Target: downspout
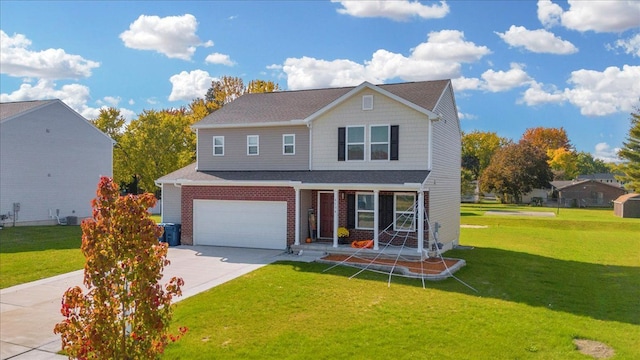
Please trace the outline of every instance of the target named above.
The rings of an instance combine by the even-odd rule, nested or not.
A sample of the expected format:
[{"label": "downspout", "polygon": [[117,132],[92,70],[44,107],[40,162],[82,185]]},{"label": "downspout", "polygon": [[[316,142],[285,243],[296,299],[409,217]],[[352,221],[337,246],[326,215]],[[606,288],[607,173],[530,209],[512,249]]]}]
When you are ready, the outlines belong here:
[{"label": "downspout", "polygon": [[310,121],[307,125],[307,126],[309,130],[309,158],[308,163],[309,161],[308,168],[311,171],[313,168],[312,163],[313,155],[312,157],[313,139],[313,135],[312,124]]}]

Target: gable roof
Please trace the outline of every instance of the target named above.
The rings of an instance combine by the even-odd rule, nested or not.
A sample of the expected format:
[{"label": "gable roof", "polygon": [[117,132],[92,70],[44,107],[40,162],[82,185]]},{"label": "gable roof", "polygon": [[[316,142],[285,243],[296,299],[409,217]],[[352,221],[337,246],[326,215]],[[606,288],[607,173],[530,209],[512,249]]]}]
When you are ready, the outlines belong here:
[{"label": "gable roof", "polygon": [[620,196],[616,199],[613,201],[616,203],[624,203],[628,201],[640,201],[640,194],[636,193],[631,193],[629,194],[625,194]]},{"label": "gable roof", "polygon": [[34,101],[30,101],[10,102],[0,103],[0,121],[4,121],[19,115],[35,109],[48,104],[57,101],[55,100],[36,100]]},{"label": "gable roof", "polygon": [[607,183],[595,180],[583,180],[581,181],[552,181],[550,184],[558,190],[561,191],[577,186],[582,185],[588,183],[596,184],[606,186],[625,191],[621,187],[611,183]]},{"label": "gable roof", "polygon": [[434,110],[442,94],[450,83],[449,79],[443,80],[376,85],[366,82],[356,87],[331,88],[321,89],[249,94],[243,95],[209,115],[193,126],[195,128],[226,127],[254,126],[259,125],[305,124],[306,121],[310,121],[316,114],[321,113],[338,104],[351,95],[366,87],[382,94],[403,102],[407,105],[427,113]]}]

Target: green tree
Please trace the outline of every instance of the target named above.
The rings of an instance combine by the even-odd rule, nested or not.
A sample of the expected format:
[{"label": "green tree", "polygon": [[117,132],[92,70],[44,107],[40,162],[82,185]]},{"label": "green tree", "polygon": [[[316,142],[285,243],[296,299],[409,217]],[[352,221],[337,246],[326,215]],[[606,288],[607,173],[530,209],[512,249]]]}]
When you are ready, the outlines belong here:
[{"label": "green tree", "polygon": [[611,168],[603,161],[599,159],[594,159],[591,153],[581,151],[576,153],[576,171],[578,175],[582,175],[604,173],[611,173]]},{"label": "green tree", "polygon": [[61,335],[63,349],[70,359],[156,359],[170,341],[176,341],[187,329],[180,327],[178,335],[168,334],[168,328],[172,315],[171,299],[181,295],[182,279],[174,277],[164,287],[159,284],[164,267],[170,264],[166,257],[168,248],[166,243],[157,242],[162,230],[149,216],[147,209],[155,204],[156,200],[152,194],[119,196],[118,186],[109,178],[102,177],[98,185],[97,197],[92,201],[93,217],[82,222],[82,251],[86,259],[84,275],[84,283],[87,288],[86,295],[79,286],[68,289],[63,296],[61,312],[65,319],[55,326],[54,332]]},{"label": "green tree", "polygon": [[547,162],[547,155],[543,150],[526,141],[519,142],[521,143],[507,145],[498,150],[493,156],[490,163],[481,176],[480,181],[480,189],[484,192],[495,192],[503,201],[519,203],[522,194],[527,193],[538,187],[546,187],[553,177],[552,173]]},{"label": "green tree", "polygon": [[481,174],[489,164],[493,155],[496,151],[510,142],[510,140],[499,136],[494,132],[484,132],[476,130],[469,133],[462,133],[462,152],[462,167],[472,172],[475,179],[479,178]]},{"label": "green tree", "polygon": [[211,86],[206,93],[204,101],[211,104],[218,109],[242,95],[250,93],[261,93],[279,91],[279,85],[271,81],[257,80],[252,80],[246,88],[242,79],[238,77],[224,76],[221,79],[212,81]]},{"label": "green tree", "polygon": [[108,108],[104,108],[100,109],[99,117],[90,121],[94,124],[93,125],[112,138],[117,143],[122,135],[125,129],[126,119],[123,117],[118,109],[112,107]]},{"label": "green tree", "polygon": [[125,133],[121,139],[121,144],[125,158],[123,169],[124,179],[118,179],[127,182],[133,180],[138,185],[137,193],[141,190],[147,192],[158,192],[155,182],[156,179],[191,163],[195,161],[196,137],[190,127],[192,119],[186,109],[164,110],[160,111],[146,110],[135,119],[130,122]]},{"label": "green tree", "polygon": [[617,176],[618,180],[625,182],[625,188],[631,191],[640,192],[640,108],[636,108],[634,113],[631,113],[631,125],[627,139],[627,141],[623,142],[623,146],[617,155],[621,158],[626,161],[618,167],[623,173],[623,175]]}]

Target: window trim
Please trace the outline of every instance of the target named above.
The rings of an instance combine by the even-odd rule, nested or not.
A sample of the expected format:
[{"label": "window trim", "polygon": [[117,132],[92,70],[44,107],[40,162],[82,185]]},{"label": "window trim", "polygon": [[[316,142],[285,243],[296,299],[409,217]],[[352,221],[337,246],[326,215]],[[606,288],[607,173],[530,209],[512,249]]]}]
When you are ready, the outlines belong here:
[{"label": "window trim", "polygon": [[[259,154],[259,135],[247,135],[247,156],[258,156]],[[255,145],[251,145],[250,142],[251,137],[256,139],[256,143]],[[250,151],[251,146],[256,148],[256,153],[254,154],[253,155]]]},{"label": "window trim", "polygon": [[[375,218],[376,214],[375,213],[375,208],[370,210],[363,209],[363,210],[359,209],[359,203],[358,199],[360,195],[366,195],[371,196],[373,202],[375,203],[375,199],[374,198],[375,194],[372,192],[358,192],[354,195],[356,195],[355,200],[355,228],[357,229],[368,230],[375,230],[373,224],[371,228],[365,227],[360,226],[359,221],[359,213],[370,213],[372,214],[372,218]],[[375,221],[374,219],[374,223],[375,225]]]},{"label": "window trim", "polygon": [[[345,161],[365,161],[367,158],[367,129],[365,125],[354,125],[346,127],[345,138]],[[349,141],[349,128],[363,128],[363,142],[359,142],[351,143]],[[362,145],[363,151],[363,155],[362,159],[349,159],[349,145]]]},{"label": "window trim", "polygon": [[[412,196],[414,205],[416,202],[416,194],[414,193],[399,192],[394,194],[394,208],[393,206],[394,221],[393,223],[394,231],[408,232],[412,232],[416,231],[416,210],[415,205],[413,211],[399,211],[397,208],[397,198],[400,194],[400,196]],[[413,225],[411,229],[401,229],[397,228],[398,215],[411,215],[413,218]]]},{"label": "window trim", "polygon": [[[283,134],[282,139],[282,154],[287,156],[291,155],[295,155],[295,134]],[[292,141],[294,141],[290,144],[287,144],[286,141],[287,136],[288,137],[292,137]],[[292,147],[292,152],[287,154],[286,150],[287,145]]]},{"label": "window trim", "polygon": [[[387,124],[371,124],[369,127],[369,161],[389,161],[391,158],[391,126]],[[387,142],[374,142],[372,138],[373,137],[372,132],[373,127],[387,127]],[[372,147],[374,145],[381,145],[386,143],[387,147],[387,159],[372,159],[373,152]]]},{"label": "window trim", "polygon": [[[213,136],[213,156],[224,156],[225,154],[225,137],[223,136]],[[222,140],[222,144],[220,145],[216,145],[216,139],[220,139]],[[220,154],[216,154],[216,148],[220,148],[222,149],[222,153]]]}]

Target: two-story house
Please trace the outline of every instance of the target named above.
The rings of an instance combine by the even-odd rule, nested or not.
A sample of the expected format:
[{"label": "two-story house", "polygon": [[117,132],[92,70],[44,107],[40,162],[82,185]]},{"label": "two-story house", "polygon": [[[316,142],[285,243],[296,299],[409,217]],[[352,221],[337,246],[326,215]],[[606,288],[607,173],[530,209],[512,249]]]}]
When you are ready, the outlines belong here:
[{"label": "two-story house", "polygon": [[243,95],[193,126],[197,134],[197,162],[158,179],[157,183],[162,189],[162,222],[182,223],[182,244],[188,244],[281,249],[302,243],[309,237],[338,246],[338,227],[348,227],[351,240],[372,239],[377,250],[383,242],[406,240],[410,234],[409,244],[419,252],[434,248],[436,240],[446,250],[458,243],[460,218],[460,127],[451,80],[433,81],[378,85],[365,82],[356,87],[350,87],[252,94]]}]

